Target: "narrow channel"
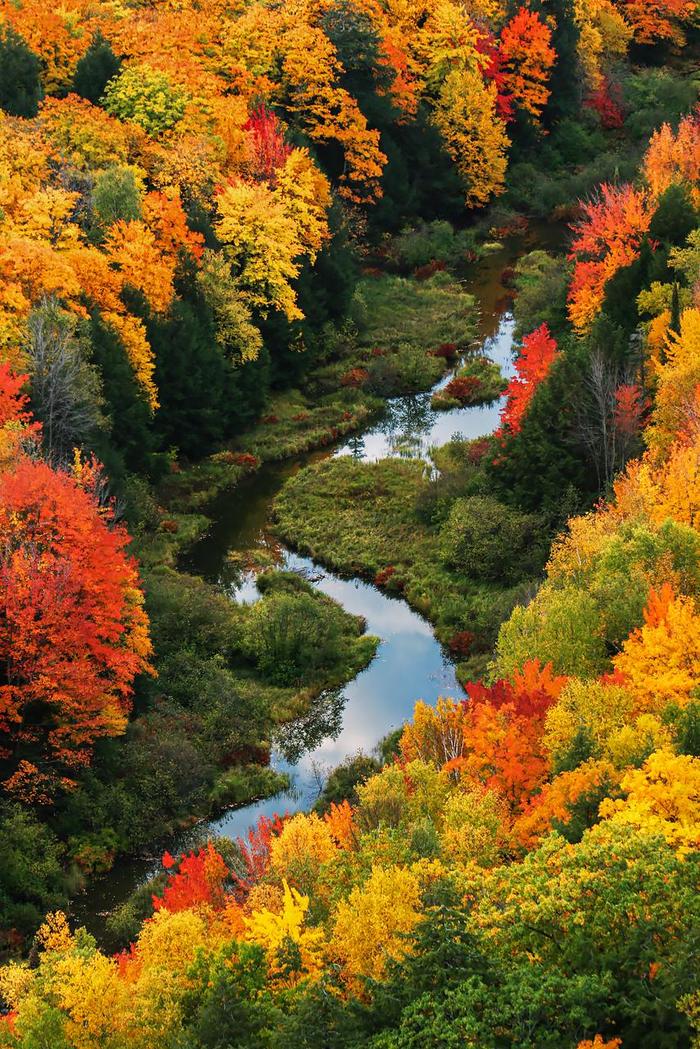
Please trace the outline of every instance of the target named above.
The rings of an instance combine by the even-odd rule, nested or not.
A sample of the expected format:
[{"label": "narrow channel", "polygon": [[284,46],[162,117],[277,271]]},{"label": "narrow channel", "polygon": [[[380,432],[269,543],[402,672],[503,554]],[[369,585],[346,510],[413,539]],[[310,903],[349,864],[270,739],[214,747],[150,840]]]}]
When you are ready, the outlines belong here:
[{"label": "narrow channel", "polygon": [[[339,447],[264,466],[232,491],[221,492],[205,511],[212,521],[209,531],[181,557],[181,568],[215,583],[237,601],[254,601],[258,597],[253,576],[243,576],[230,565],[229,554],[263,547],[274,554],[279,566],[302,573],[317,588],[337,600],[348,612],[365,617],[368,632],[382,639],[372,663],[339,693],[322,697],[307,717],[281,729],[270,756],[274,768],[290,774],[293,786],[288,793],[237,808],[180,835],[166,845],[172,851],[182,851],[209,834],[234,838],[244,835],[260,816],[308,809],[313,804],[325,773],[357,751],[371,752],[381,738],[408,719],[418,698],[433,703],[440,696],[460,694],[453,663],[434,635],[431,624],[399,597],[392,597],[361,579],[344,579],[284,547],[272,532],[273,501],[287,479],[308,463],[334,455],[352,455],[367,462],[394,456],[425,457],[429,450],[455,437],[474,438],[491,433],[498,425],[501,403],[437,413],[430,408],[431,393],[450,380],[448,374],[429,392],[390,399],[380,420]],[[464,281],[465,290],[475,296],[480,313],[478,338],[483,352],[498,364],[506,378],[513,373],[514,322],[511,291],[501,279],[522,255],[536,247],[561,246],[561,228],[535,229],[481,259]],[[108,874],[92,884],[72,908],[74,917],[95,933],[102,927],[102,917],[126,899],[137,886],[160,869],[160,850],[152,856],[120,860]]]}]

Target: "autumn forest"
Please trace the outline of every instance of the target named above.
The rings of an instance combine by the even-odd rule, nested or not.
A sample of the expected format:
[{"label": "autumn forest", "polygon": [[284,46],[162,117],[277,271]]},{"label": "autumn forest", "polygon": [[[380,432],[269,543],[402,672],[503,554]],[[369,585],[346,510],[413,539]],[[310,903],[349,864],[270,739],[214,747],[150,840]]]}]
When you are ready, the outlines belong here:
[{"label": "autumn forest", "polygon": [[700,4],[678,0],[0,0],[0,1048],[13,1049],[700,1049]]}]

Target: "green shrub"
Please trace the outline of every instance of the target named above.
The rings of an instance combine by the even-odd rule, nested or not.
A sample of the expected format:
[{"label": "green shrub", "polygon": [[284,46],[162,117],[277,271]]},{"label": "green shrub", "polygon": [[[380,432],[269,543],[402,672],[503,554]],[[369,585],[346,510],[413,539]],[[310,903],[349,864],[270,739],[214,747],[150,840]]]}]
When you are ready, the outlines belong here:
[{"label": "green shrub", "polygon": [[490,581],[510,581],[531,574],[533,569],[533,550],[539,553],[538,532],[541,523],[535,515],[524,514],[510,508],[487,496],[473,496],[459,499],[454,503],[447,520],[441,530],[440,540],[445,563],[474,579]]},{"label": "green shrub", "polygon": [[255,662],[259,670],[271,681],[279,685],[295,684],[322,668],[336,663],[340,656],[340,639],[333,623],[316,600],[309,594],[274,593],[264,598],[251,609],[246,618],[241,637],[241,650]]}]

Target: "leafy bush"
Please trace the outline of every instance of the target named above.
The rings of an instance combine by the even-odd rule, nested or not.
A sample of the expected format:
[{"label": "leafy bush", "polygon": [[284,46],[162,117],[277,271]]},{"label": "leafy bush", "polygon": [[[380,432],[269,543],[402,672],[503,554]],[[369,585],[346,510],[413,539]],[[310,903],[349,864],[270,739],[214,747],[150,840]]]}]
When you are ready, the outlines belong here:
[{"label": "leafy bush", "polygon": [[449,222],[436,220],[404,231],[392,240],[388,253],[388,261],[403,272],[410,272],[425,266],[435,261],[446,263],[449,267],[456,267],[475,258],[476,237],[472,231],[456,231]]},{"label": "leafy bush", "polygon": [[539,519],[534,515],[520,513],[487,496],[473,496],[458,499],[454,504],[447,520],[441,530],[441,543],[445,563],[472,578],[491,581],[510,581],[533,573],[534,563],[543,556],[538,541]]}]

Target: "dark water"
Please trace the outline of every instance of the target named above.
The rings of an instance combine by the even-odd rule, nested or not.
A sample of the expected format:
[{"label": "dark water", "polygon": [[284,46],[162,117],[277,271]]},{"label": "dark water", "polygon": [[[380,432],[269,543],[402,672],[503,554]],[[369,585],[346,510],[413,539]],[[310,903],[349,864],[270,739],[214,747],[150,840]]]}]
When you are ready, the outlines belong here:
[{"label": "dark water", "polygon": [[[287,794],[232,810],[165,843],[172,852],[186,848],[209,833],[234,837],[244,834],[260,815],[308,808],[314,802],[327,771],[358,750],[370,751],[382,737],[408,719],[418,698],[432,703],[440,696],[459,694],[454,666],[434,636],[430,624],[403,602],[358,579],[343,579],[283,547],[270,532],[272,502],[286,480],[307,463],[333,455],[349,454],[368,461],[394,456],[424,456],[431,446],[443,444],[456,434],[469,438],[490,434],[498,424],[500,404],[435,413],[430,408],[431,392],[391,399],[381,420],[362,434],[354,436],[341,447],[266,466],[231,491],[221,493],[206,511],[213,521],[209,532],[182,557],[182,568],[216,583],[238,601],[257,600],[254,578],[236,571],[226,555],[263,547],[280,566],[304,573],[316,588],[336,599],[347,611],[364,616],[368,632],[381,638],[375,660],[341,691],[321,698],[307,718],[282,729],[272,753],[272,766],[291,775],[294,787]],[[465,289],[474,295],[481,310],[479,336],[484,352],[499,364],[506,376],[513,373],[513,322],[510,292],[501,282],[501,274],[525,252],[561,237],[557,229],[515,241],[478,263],[465,281]],[[124,900],[143,879],[159,870],[160,848],[151,856],[121,862],[76,902],[73,909],[76,918],[98,932],[102,915]]]}]

